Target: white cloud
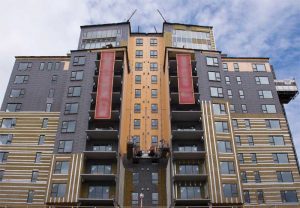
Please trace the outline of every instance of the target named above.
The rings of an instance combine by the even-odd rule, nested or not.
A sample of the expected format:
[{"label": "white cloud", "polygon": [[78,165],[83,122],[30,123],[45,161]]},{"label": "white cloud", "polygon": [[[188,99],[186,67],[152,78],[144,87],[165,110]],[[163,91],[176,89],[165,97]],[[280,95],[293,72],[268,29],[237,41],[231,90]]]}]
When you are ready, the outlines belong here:
[{"label": "white cloud", "polygon": [[[1,1],[0,36],[1,43],[0,52],[0,103],[2,101],[14,61],[14,55],[64,55],[71,49],[76,49],[81,25],[126,21],[133,11],[138,10],[131,20],[133,31],[137,31],[137,26],[140,26],[140,31],[147,32],[154,32],[154,26],[161,32],[162,20],[156,9],[160,10],[168,21],[214,26],[214,30],[218,49],[230,55],[241,56],[266,56],[271,57],[280,78],[294,76],[300,84],[299,58],[300,52],[299,24],[300,14],[300,1],[258,0],[245,1],[233,0],[214,1],[208,0],[176,0],[165,1],[157,0],[152,1],[122,0],[66,0],[62,1],[58,0],[29,0],[23,1],[15,0]],[[300,133],[297,115],[300,115],[300,97],[287,106],[287,112],[298,151],[300,153]]]}]

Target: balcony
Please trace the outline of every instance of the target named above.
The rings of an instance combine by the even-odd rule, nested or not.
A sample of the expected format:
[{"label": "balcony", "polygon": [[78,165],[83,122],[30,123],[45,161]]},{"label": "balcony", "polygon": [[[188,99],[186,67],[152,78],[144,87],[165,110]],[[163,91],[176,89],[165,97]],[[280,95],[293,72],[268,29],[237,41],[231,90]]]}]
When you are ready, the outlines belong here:
[{"label": "balcony", "polygon": [[115,151],[98,151],[86,150],[88,151],[84,151],[84,155],[86,159],[109,159],[116,160],[117,158],[117,152]]},{"label": "balcony", "polygon": [[206,174],[176,174],[173,176],[174,180],[175,181],[190,181],[188,180],[195,181],[203,181],[203,182],[207,180],[208,175]]},{"label": "balcony", "polygon": [[178,199],[178,198],[174,200],[175,206],[180,206],[184,207],[189,206],[197,206],[201,205],[207,207],[209,206],[207,206],[210,201],[210,199],[201,198],[197,199]]},{"label": "balcony", "polygon": [[[169,76],[177,76],[177,61],[175,60],[169,60]],[[193,60],[192,61],[192,76],[197,76],[196,65],[197,62]]]},{"label": "balcony", "polygon": [[181,122],[188,121],[200,121],[201,117],[201,112],[199,107],[199,110],[190,109],[185,111],[183,110],[173,110],[172,108],[171,115],[171,121],[183,121]]},{"label": "balcony", "polygon": [[96,128],[88,130],[86,130],[87,135],[89,138],[96,139],[100,139],[118,140],[119,130],[117,129],[113,129],[112,127],[110,128]]},{"label": "balcony", "polygon": [[115,183],[116,177],[116,175],[114,174],[103,174],[87,173],[83,173],[85,174],[81,174],[81,178],[83,182],[87,182],[104,181],[111,181]]},{"label": "balcony", "polygon": [[205,156],[206,152],[204,151],[173,151],[173,158],[176,159],[205,159]]},{"label": "balcony", "polygon": [[198,122],[175,122],[177,123],[172,123],[172,139],[175,140],[179,140],[183,139],[188,140],[202,140],[203,136],[203,130],[200,123]]},{"label": "balcony", "polygon": [[298,94],[298,90],[297,85],[295,80],[274,80],[274,81],[279,98],[281,102],[281,103],[286,104],[288,103],[295,98]]}]

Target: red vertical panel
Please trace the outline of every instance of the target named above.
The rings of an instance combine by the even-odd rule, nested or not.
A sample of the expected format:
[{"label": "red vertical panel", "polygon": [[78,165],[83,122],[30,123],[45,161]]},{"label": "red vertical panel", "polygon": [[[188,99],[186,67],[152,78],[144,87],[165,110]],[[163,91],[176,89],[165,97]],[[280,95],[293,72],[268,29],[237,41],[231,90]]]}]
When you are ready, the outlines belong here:
[{"label": "red vertical panel", "polygon": [[190,54],[178,54],[176,55],[177,65],[178,83],[179,103],[180,104],[195,104],[194,92],[193,85],[192,73],[191,56]]},{"label": "red vertical panel", "polygon": [[113,84],[114,65],[115,59],[115,52],[101,52],[101,57],[99,67],[98,85],[97,92],[96,100],[95,115],[95,119],[110,119],[111,117],[112,94]]}]

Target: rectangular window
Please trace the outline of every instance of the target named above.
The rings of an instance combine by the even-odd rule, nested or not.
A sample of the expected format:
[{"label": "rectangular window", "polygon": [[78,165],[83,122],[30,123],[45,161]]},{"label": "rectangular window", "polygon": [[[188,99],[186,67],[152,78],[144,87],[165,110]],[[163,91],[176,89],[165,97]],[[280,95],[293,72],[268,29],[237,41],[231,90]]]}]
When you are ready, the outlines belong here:
[{"label": "rectangular window", "polygon": [[235,113],[235,105],[231,104],[230,105],[230,111],[231,113]]},{"label": "rectangular window", "polygon": [[236,78],[237,84],[242,84],[241,77],[237,76]]},{"label": "rectangular window", "polygon": [[21,109],[22,104],[20,103],[8,103],[6,108],[6,112],[19,112]]},{"label": "rectangular window", "polygon": [[151,112],[153,113],[157,113],[158,111],[158,105],[156,104],[151,104]]},{"label": "rectangular window", "polygon": [[46,105],[45,112],[51,112],[52,103],[51,105],[51,103],[47,103]]},{"label": "rectangular window", "polygon": [[71,86],[73,87],[69,87],[68,90],[68,95],[66,96],[71,97],[79,97],[81,94],[81,87],[79,86]]},{"label": "rectangular window", "polygon": [[223,189],[224,197],[237,197],[238,195],[237,189],[237,185],[235,184],[223,184]]},{"label": "rectangular window", "polygon": [[35,163],[40,163],[41,162],[41,158],[42,154],[41,152],[37,152],[36,155],[35,159]]},{"label": "rectangular window", "polygon": [[76,121],[63,121],[62,123],[61,132],[64,133],[74,133],[75,131],[76,125]]},{"label": "rectangular window", "polygon": [[225,76],[225,83],[228,85],[230,85],[230,80],[229,76]]},{"label": "rectangular window", "polygon": [[138,146],[140,145],[140,136],[136,135],[132,137],[132,140],[135,145]]},{"label": "rectangular window", "polygon": [[245,98],[244,93],[244,91],[243,90],[239,90],[239,96],[242,100],[243,99]]},{"label": "rectangular window", "polygon": [[289,163],[288,154],[286,153],[274,153],[272,154],[274,163],[284,164]]},{"label": "rectangular window", "polygon": [[186,165],[179,165],[178,168],[178,173],[181,174],[192,174],[194,175],[199,174],[199,165],[197,164],[190,165],[184,164]]},{"label": "rectangular window", "polygon": [[248,138],[248,142],[249,146],[254,146],[254,143],[253,136],[248,136],[247,140]]},{"label": "rectangular window", "polygon": [[256,84],[265,85],[265,84],[269,84],[269,80],[268,77],[255,77]]},{"label": "rectangular window", "polygon": [[59,70],[60,66],[60,62],[56,62],[55,65],[55,70]]},{"label": "rectangular window", "polygon": [[230,98],[234,97],[232,95],[232,90],[227,90],[228,98],[232,99]]},{"label": "rectangular window", "polygon": [[257,193],[257,200],[258,204],[260,204],[264,203],[264,195],[262,190],[258,190]]},{"label": "rectangular window", "polygon": [[37,182],[38,176],[38,171],[32,171],[31,183],[32,182]]},{"label": "rectangular window", "polygon": [[135,89],[135,98],[141,98],[141,90],[139,89]]},{"label": "rectangular window", "polygon": [[151,144],[154,146],[158,145],[158,136],[151,136]]},{"label": "rectangular window", "polygon": [[210,87],[210,91],[211,97],[223,97],[223,89],[219,87]]},{"label": "rectangular window", "polygon": [[158,119],[152,119],[151,122],[151,128],[154,129],[158,129]]},{"label": "rectangular window", "polygon": [[20,71],[24,71],[32,68],[32,63],[30,62],[21,62],[20,64],[19,62],[18,70]]},{"label": "rectangular window", "polygon": [[242,113],[248,113],[246,104],[242,104],[241,106],[242,110]]},{"label": "rectangular window", "polygon": [[250,196],[250,194],[248,190],[244,190],[243,192],[245,204],[246,203],[248,204],[251,203]]},{"label": "rectangular window", "polygon": [[261,105],[262,107],[262,112],[265,113],[276,113],[277,112],[276,109],[275,105],[270,105],[265,104]]},{"label": "rectangular window", "polygon": [[208,75],[209,81],[221,81],[220,74],[219,72],[208,72]]},{"label": "rectangular window", "polygon": [[133,172],[132,175],[132,180],[133,184],[138,184],[139,182],[139,173],[135,172]]},{"label": "rectangular window", "polygon": [[140,119],[134,119],[134,129],[140,129]]},{"label": "rectangular window", "polygon": [[136,50],[136,54],[135,52],[136,56],[135,54],[136,58],[142,58],[143,56],[143,51],[141,50]]},{"label": "rectangular window", "polygon": [[151,97],[153,98],[157,98],[158,94],[158,90],[156,89],[152,89],[151,92]]},{"label": "rectangular window", "polygon": [[156,84],[157,82],[157,75],[151,75],[151,84]]},{"label": "rectangular window", "polygon": [[265,64],[252,64],[253,71],[259,72],[266,71]]},{"label": "rectangular window", "polygon": [[219,65],[218,62],[218,58],[214,57],[206,57],[206,64],[209,66],[218,66]]},{"label": "rectangular window", "polygon": [[244,121],[245,123],[245,128],[250,129],[251,128],[251,124],[249,119],[245,119]]},{"label": "rectangular window", "polygon": [[272,91],[264,90],[260,90],[259,92],[258,90],[259,97],[260,99],[273,98]]},{"label": "rectangular window", "polygon": [[261,179],[259,171],[254,171],[254,175],[255,183],[261,183]]},{"label": "rectangular window", "polygon": [[57,174],[68,174],[69,166],[69,162],[67,161],[56,161],[55,166],[54,173]]},{"label": "rectangular window", "polygon": [[72,152],[73,145],[73,141],[71,140],[63,140],[59,141],[58,153],[68,153]]},{"label": "rectangular window", "polygon": [[109,194],[110,190],[109,186],[89,186],[88,198],[103,199],[109,199]]},{"label": "rectangular window", "polygon": [[265,120],[266,124],[266,127],[272,129],[280,129],[280,127],[281,129],[280,122],[281,121],[273,119],[271,120],[267,119],[269,120]]},{"label": "rectangular window", "polygon": [[154,205],[158,205],[158,193],[152,193],[152,204]]},{"label": "rectangular window", "polygon": [[241,146],[241,141],[240,136],[235,136],[235,142],[237,146]]},{"label": "rectangular window", "polygon": [[28,192],[27,199],[27,203],[32,203],[33,201],[34,195],[34,191],[33,190],[29,190]]},{"label": "rectangular window", "polygon": [[92,165],[91,168],[91,174],[112,174],[112,166],[110,165]]},{"label": "rectangular window", "polygon": [[284,191],[280,191],[281,195],[281,199],[283,203],[287,203],[292,202],[290,203],[294,202],[298,202],[297,192],[294,190],[288,190]]},{"label": "rectangular window", "polygon": [[29,76],[27,75],[18,75],[16,76],[15,77],[14,84],[24,84],[28,83]]},{"label": "rectangular window", "polygon": [[294,182],[293,175],[291,171],[277,171],[277,176],[278,182]]},{"label": "rectangular window", "polygon": [[48,62],[47,65],[47,69],[48,71],[52,70],[53,64],[52,62]]},{"label": "rectangular window", "polygon": [[254,164],[258,163],[257,162],[257,158],[256,153],[250,153],[251,158],[251,162]]},{"label": "rectangular window", "polygon": [[48,126],[48,118],[44,118],[42,122],[42,127],[40,128],[47,128]]},{"label": "rectangular window", "polygon": [[234,129],[238,129],[239,128],[237,119],[232,119],[232,124]]},{"label": "rectangular window", "polygon": [[142,71],[143,69],[143,63],[141,62],[136,62],[135,65],[135,70],[138,71]]},{"label": "rectangular window", "polygon": [[234,71],[238,72],[239,70],[239,64],[238,63],[234,63],[233,65],[234,67]]},{"label": "rectangular window", "polygon": [[45,142],[45,135],[39,135],[38,144],[39,145],[43,145]]},{"label": "rectangular window", "polygon": [[10,98],[13,98],[24,97],[25,91],[24,89],[12,89],[10,94]]},{"label": "rectangular window", "polygon": [[152,177],[152,184],[158,184],[158,173],[152,173],[151,177],[152,175],[151,179]]},{"label": "rectangular window", "polygon": [[57,82],[58,76],[59,75],[53,75],[51,81],[53,83]]},{"label": "rectangular window", "polygon": [[215,128],[217,133],[227,133],[229,132],[228,127],[228,123],[225,121],[216,121],[215,124]]},{"label": "rectangular window", "polygon": [[136,38],[136,46],[143,46],[143,39],[141,38]]},{"label": "rectangular window", "polygon": [[158,55],[157,51],[158,50],[150,50],[150,58],[157,58],[157,53]]},{"label": "rectangular window", "polygon": [[141,75],[135,75],[135,84],[141,84]]},{"label": "rectangular window", "polygon": [[223,69],[224,71],[228,71],[228,64],[227,63],[223,63]]},{"label": "rectangular window", "polygon": [[220,166],[221,174],[235,174],[234,163],[230,161],[222,161],[221,163],[220,161]]},{"label": "rectangular window", "polygon": [[52,197],[63,197],[65,196],[66,188],[66,184],[58,183],[54,183],[53,185],[52,183],[51,196]]},{"label": "rectangular window", "polygon": [[200,187],[198,186],[181,186],[180,189],[180,199],[197,199],[201,198],[201,196]]},{"label": "rectangular window", "polygon": [[138,205],[139,201],[139,194],[134,192],[135,193],[131,193],[131,204],[134,205]]},{"label": "rectangular window", "polygon": [[77,103],[66,103],[65,107],[64,114],[68,115],[69,114],[77,114],[78,112],[78,108],[79,104]]},{"label": "rectangular window", "polygon": [[1,128],[14,128],[16,125],[16,119],[14,118],[3,118],[1,123],[1,120],[0,119]]},{"label": "rectangular window", "polygon": [[231,153],[232,151],[231,145],[230,141],[217,141],[218,148],[218,152],[221,153]]},{"label": "rectangular window", "polygon": [[247,175],[246,171],[241,171],[241,175],[242,183],[247,183],[248,182]]},{"label": "rectangular window", "polygon": [[139,103],[135,103],[134,106],[134,112],[136,113],[140,113],[141,109],[141,104]]},{"label": "rectangular window", "polygon": [[238,153],[238,159],[240,164],[243,164],[244,162],[244,160],[243,153]]},{"label": "rectangular window", "polygon": [[85,72],[81,71],[73,71],[71,72],[71,76],[70,80],[73,81],[79,81],[83,80],[83,73]]},{"label": "rectangular window", "polygon": [[270,144],[275,146],[280,145],[285,145],[284,139],[283,136],[270,136],[269,139]]},{"label": "rectangular window", "polygon": [[11,142],[13,138],[13,134],[0,134],[0,145],[12,144],[11,143]]},{"label": "rectangular window", "polygon": [[83,56],[75,56],[73,60],[73,65],[84,65],[85,63],[85,58],[87,57]]},{"label": "rectangular window", "polygon": [[213,104],[213,109],[214,115],[225,115],[226,114],[225,105],[226,104]]},{"label": "rectangular window", "polygon": [[150,71],[157,71],[158,70],[158,66],[157,62],[150,62]]},{"label": "rectangular window", "polygon": [[40,64],[39,70],[44,70],[45,68],[45,64],[46,63],[42,62]]},{"label": "rectangular window", "polygon": [[0,163],[5,163],[7,160],[8,156],[8,152],[0,152]]},{"label": "rectangular window", "polygon": [[155,38],[150,38],[150,46],[157,46],[157,39]]}]

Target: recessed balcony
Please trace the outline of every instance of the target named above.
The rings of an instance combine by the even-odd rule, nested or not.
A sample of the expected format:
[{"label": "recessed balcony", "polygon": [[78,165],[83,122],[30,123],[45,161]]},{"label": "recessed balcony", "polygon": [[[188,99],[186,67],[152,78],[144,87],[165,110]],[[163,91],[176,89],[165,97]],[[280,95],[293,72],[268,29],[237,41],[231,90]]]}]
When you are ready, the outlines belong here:
[{"label": "recessed balcony", "polygon": [[118,139],[119,131],[118,129],[114,129],[111,127],[107,128],[96,128],[88,130],[86,130],[87,136],[93,139],[103,139],[116,140]]},{"label": "recessed balcony", "polygon": [[171,121],[189,121],[200,121],[201,117],[201,112],[199,107],[199,110],[192,110],[194,109],[188,110],[171,110]]},{"label": "recessed balcony", "polygon": [[173,158],[176,159],[205,159],[206,152],[204,151],[173,151]]},{"label": "recessed balcony", "polygon": [[84,155],[86,159],[111,159],[116,160],[117,158],[117,152],[115,151],[98,151],[86,150],[88,151],[84,151]]},{"label": "recessed balcony", "polygon": [[190,181],[188,180],[193,181],[206,181],[208,177],[208,175],[206,174],[175,174],[173,177],[175,182],[176,181]]},{"label": "recessed balcony", "polygon": [[81,174],[81,179],[84,181],[89,181],[93,182],[98,181],[110,181],[115,182],[116,178],[116,175],[114,174],[105,174],[89,173],[85,173]]}]

